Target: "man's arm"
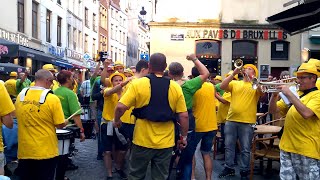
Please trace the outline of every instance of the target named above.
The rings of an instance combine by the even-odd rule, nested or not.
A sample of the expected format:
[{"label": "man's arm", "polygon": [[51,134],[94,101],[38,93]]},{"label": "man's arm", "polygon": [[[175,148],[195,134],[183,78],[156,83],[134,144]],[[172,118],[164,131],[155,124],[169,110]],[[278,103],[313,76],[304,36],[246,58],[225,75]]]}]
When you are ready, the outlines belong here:
[{"label": "man's arm", "polygon": [[269,101],[269,105],[268,112],[271,114],[275,114],[279,112],[280,112],[280,110],[277,106],[277,104],[276,104],[279,98],[279,93],[275,92],[277,93],[272,93],[272,95]]},{"label": "man's arm", "polygon": [[280,88],[283,93],[288,99],[295,107],[299,114],[305,119],[307,119],[315,115],[315,113],[309,108],[305,105],[293,94],[289,88],[290,87],[284,86],[280,86]]},{"label": "man's arm", "polygon": [[81,120],[80,115],[76,115],[71,119],[73,119],[77,127],[80,128],[80,142],[81,142],[85,141],[85,137]]},{"label": "man's arm", "polygon": [[97,65],[93,74],[92,75],[90,79],[95,79],[97,76],[100,69],[101,63],[101,62],[100,60],[97,64]]},{"label": "man's arm", "polygon": [[122,117],[126,110],[127,111],[129,109],[128,107],[120,102],[118,102],[115,110],[115,116],[114,123],[115,127],[120,127],[122,123],[121,122],[120,118]]},{"label": "man's arm", "polygon": [[107,77],[108,73],[107,71],[108,67],[111,63],[111,61],[109,60],[105,60],[107,61],[103,62],[104,69],[103,70],[101,73],[101,84],[105,86],[106,87],[108,87],[107,82],[105,81]]},{"label": "man's arm", "polygon": [[118,92],[119,91],[125,86],[126,86],[131,79],[132,78],[127,78],[127,80],[123,82],[118,85],[115,86],[111,89],[105,92],[104,96],[109,96],[113,94]]},{"label": "man's arm", "polygon": [[11,113],[10,113],[6,115],[1,117],[1,120],[2,122],[7,128],[12,129],[13,127],[13,119],[11,115]]},{"label": "man's arm", "polygon": [[203,84],[204,81],[205,83],[210,74],[207,68],[196,58],[195,54],[191,54],[187,56],[187,60],[189,60],[193,62],[195,66],[198,70],[200,74],[199,76]]},{"label": "man's arm", "polygon": [[181,135],[183,136],[187,136],[188,131],[189,127],[189,121],[188,112],[180,112],[182,113],[178,113],[180,126],[181,128]]},{"label": "man's arm", "polygon": [[240,69],[236,68],[235,68],[233,72],[233,73],[223,80],[220,86],[221,89],[223,90],[230,91],[228,88],[230,82],[233,80],[234,76],[240,72]]},{"label": "man's arm", "polygon": [[218,100],[220,102],[224,104],[228,103],[228,101],[227,101],[222,97],[218,94],[220,93],[218,93],[216,91],[215,96]]}]

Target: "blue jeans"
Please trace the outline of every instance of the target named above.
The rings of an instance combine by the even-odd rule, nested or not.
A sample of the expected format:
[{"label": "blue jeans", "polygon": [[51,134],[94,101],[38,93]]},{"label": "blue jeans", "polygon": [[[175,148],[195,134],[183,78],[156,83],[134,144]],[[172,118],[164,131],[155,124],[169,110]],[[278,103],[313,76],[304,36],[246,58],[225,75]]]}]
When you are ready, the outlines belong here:
[{"label": "blue jeans", "polygon": [[225,155],[225,159],[226,167],[234,169],[235,145],[236,146],[237,139],[239,138],[241,148],[240,159],[240,170],[243,171],[249,171],[250,167],[250,156],[252,140],[254,131],[254,127],[250,124],[228,121],[225,124]]},{"label": "blue jeans", "polygon": [[195,152],[196,148],[195,140],[195,133],[196,132],[192,131],[188,133],[187,139],[187,143],[188,143],[185,149],[182,150],[181,154],[177,167],[177,171],[180,171],[181,173],[177,179],[186,180],[190,180],[191,178],[192,170],[192,166],[193,156]]},{"label": "blue jeans", "polygon": [[97,110],[97,123],[99,127],[99,134],[97,143],[98,145],[98,155],[102,155],[103,152],[101,142],[101,137],[100,135],[101,131],[100,127],[101,129],[101,125],[102,111],[98,109]]}]

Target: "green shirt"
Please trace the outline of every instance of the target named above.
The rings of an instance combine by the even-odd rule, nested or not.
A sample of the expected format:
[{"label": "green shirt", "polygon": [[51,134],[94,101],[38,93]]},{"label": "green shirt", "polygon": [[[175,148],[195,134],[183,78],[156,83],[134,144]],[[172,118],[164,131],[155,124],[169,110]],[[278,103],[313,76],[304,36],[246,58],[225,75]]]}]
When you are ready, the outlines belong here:
[{"label": "green shirt", "polygon": [[23,89],[30,86],[31,82],[27,77],[23,83],[19,82],[22,80],[20,79],[19,78],[16,82],[16,86],[17,94],[19,94],[22,90]]},{"label": "green shirt", "polygon": [[220,88],[221,84],[222,83],[219,83],[215,85],[216,93],[217,91],[220,95],[221,97],[224,93],[224,90],[223,90]]},{"label": "green shirt", "polygon": [[199,76],[197,77],[187,81],[181,86],[184,96],[186,102],[187,110],[192,109],[193,103],[193,96],[197,90],[199,90],[202,86],[202,81],[200,77]]},{"label": "green shirt", "polygon": [[[91,76],[90,81],[91,93],[92,95],[92,92],[94,85],[96,82],[96,81],[101,79],[101,76],[98,76],[94,78],[92,77]],[[90,102],[93,102],[92,98],[90,94]]]},{"label": "green shirt", "polygon": [[[77,95],[71,90],[66,87],[62,86],[61,86],[54,91],[54,94],[58,96],[61,102],[64,115],[66,119],[70,117],[73,114],[80,109],[81,109],[80,105],[78,101]],[[81,114],[81,111],[75,114],[77,115]]]}]

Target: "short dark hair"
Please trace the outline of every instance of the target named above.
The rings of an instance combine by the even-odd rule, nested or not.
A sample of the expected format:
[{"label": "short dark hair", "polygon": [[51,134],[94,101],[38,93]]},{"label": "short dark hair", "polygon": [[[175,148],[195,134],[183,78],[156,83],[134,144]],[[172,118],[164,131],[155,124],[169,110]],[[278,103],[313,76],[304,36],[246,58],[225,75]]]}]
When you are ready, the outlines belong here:
[{"label": "short dark hair", "polygon": [[193,67],[191,71],[192,76],[195,77],[199,76],[200,74],[197,68],[195,67]]},{"label": "short dark hair", "polygon": [[166,63],[166,56],[164,54],[160,53],[155,53],[151,55],[150,59],[150,63],[149,63],[152,70],[152,71],[157,72],[163,72],[166,68],[167,64]]},{"label": "short dark hair", "polygon": [[73,75],[72,74],[71,72],[66,70],[63,70],[59,72],[57,76],[57,81],[61,84],[65,84],[68,78],[69,78]]},{"label": "short dark hair", "polygon": [[176,76],[182,76],[184,71],[184,69],[182,65],[178,62],[172,62],[169,66],[169,71],[171,75]]},{"label": "short dark hair", "polygon": [[137,61],[139,62],[137,63],[135,68],[136,70],[136,72],[140,73],[143,68],[148,69],[148,61],[144,60],[139,60],[141,61]]}]

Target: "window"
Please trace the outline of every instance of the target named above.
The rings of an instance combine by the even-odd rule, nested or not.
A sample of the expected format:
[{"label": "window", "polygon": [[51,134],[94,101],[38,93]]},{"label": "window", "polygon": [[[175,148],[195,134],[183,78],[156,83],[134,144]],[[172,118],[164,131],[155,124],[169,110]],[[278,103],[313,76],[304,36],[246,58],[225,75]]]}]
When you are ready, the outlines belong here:
[{"label": "window", "polygon": [[237,59],[241,57],[244,57],[244,59],[256,59],[257,55],[257,42],[255,41],[239,40],[237,41],[233,41],[232,48],[232,53],[233,59]]},{"label": "window", "polygon": [[61,0],[57,0],[57,4],[61,5]]},{"label": "window", "polygon": [[18,31],[24,33],[24,0],[18,0]]},{"label": "window", "polygon": [[80,30],[79,32],[78,40],[79,44],[78,42],[79,46],[79,49],[82,49],[82,42],[83,44],[82,39],[82,33]]},{"label": "window", "polygon": [[122,43],[122,32],[123,31],[119,30],[119,39],[121,45]]},{"label": "window", "polygon": [[[221,41],[211,40],[197,40],[196,43],[196,55],[199,56],[201,57],[199,58],[203,58],[204,55],[205,57],[206,58],[220,58],[221,56]],[[143,38],[141,35],[141,45],[143,44],[142,39]],[[209,57],[206,57],[207,56]]]},{"label": "window", "polygon": [[84,47],[84,52],[88,52],[88,36],[89,35],[85,34],[85,40],[84,44],[85,42]]},{"label": "window", "polygon": [[88,10],[89,9],[85,8],[85,26],[89,28],[88,15]]},{"label": "window", "polygon": [[126,35],[124,31],[123,34],[123,44],[126,45]]},{"label": "window", "polygon": [[[111,58],[113,58],[113,51],[114,53],[113,47],[112,45],[111,48]],[[115,59],[113,59],[113,60],[114,60]]]},{"label": "window", "polygon": [[127,52],[123,51],[123,61],[125,61],[126,53]]},{"label": "window", "polygon": [[34,38],[38,38],[38,4],[36,2],[32,2],[32,37]]},{"label": "window", "polygon": [[289,52],[289,42],[285,41],[275,41],[271,42],[271,59],[274,60],[288,60]]},{"label": "window", "polygon": [[115,9],[111,8],[111,15],[113,19],[114,17],[114,10]]},{"label": "window", "polygon": [[76,36],[78,36],[77,29],[75,28],[73,28],[73,49],[76,50],[77,46],[78,37]]},{"label": "window", "polygon": [[57,46],[61,46],[62,45],[61,40],[62,26],[61,28],[62,24],[62,18],[58,16],[57,23]]},{"label": "window", "polygon": [[96,32],[97,31],[96,26],[96,14],[93,13],[93,23],[92,21],[93,25],[92,23],[93,28],[94,29],[92,30]]},{"label": "window", "polygon": [[115,61],[117,61],[117,56],[118,50],[116,46],[115,51]]},{"label": "window", "polygon": [[46,17],[46,40],[47,42],[51,42],[51,11],[47,10]]},{"label": "window", "polygon": [[67,35],[67,39],[68,37],[67,42],[67,47],[70,47],[71,37],[71,26],[72,25],[68,24]]},{"label": "window", "polygon": [[114,39],[114,35],[113,24],[111,24],[111,39]]},{"label": "window", "polygon": [[94,58],[96,53],[97,53],[96,50],[95,45],[96,47],[96,40],[97,39],[93,38],[92,51],[92,58]]}]

